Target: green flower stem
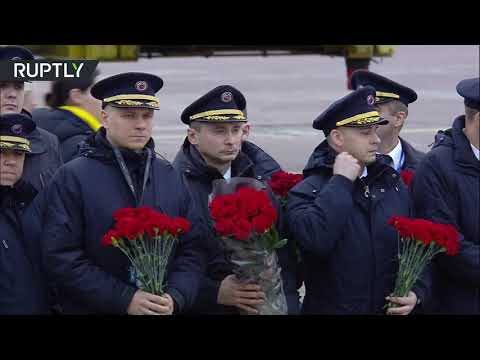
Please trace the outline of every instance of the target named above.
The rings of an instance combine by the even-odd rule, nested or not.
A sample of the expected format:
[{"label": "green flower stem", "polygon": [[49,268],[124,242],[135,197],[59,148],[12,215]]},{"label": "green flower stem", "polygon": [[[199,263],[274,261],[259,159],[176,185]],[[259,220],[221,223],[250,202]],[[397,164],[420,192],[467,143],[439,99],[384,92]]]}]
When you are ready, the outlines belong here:
[{"label": "green flower stem", "polygon": [[119,241],[117,247],[127,256],[137,273],[137,278],[141,285],[141,289],[147,292],[158,295],[163,294],[164,280],[166,274],[168,262],[175,242],[177,238],[172,236],[167,232],[161,235],[157,232],[151,237],[142,235],[137,239],[131,241],[127,239]]},{"label": "green flower stem", "polygon": [[404,291],[404,296],[407,296],[417,279],[416,273],[419,266],[421,262],[420,261],[425,252],[425,246],[423,242],[415,240],[416,244],[415,245],[415,250],[412,257],[412,262],[409,269],[407,278],[406,279],[403,291]]},{"label": "green flower stem", "polygon": [[426,265],[439,253],[445,251],[441,248],[440,248],[433,242],[427,246],[422,242],[411,239],[409,241],[415,241],[415,247],[408,243],[401,255],[399,273],[395,285],[394,296],[407,296],[410,291],[424,270]]},{"label": "green flower stem", "polygon": [[414,245],[409,255],[409,261],[406,267],[405,271],[405,275],[401,290],[400,296],[407,296],[412,279],[413,273],[416,266],[418,262],[419,257],[420,257],[424,247],[420,242],[412,238],[411,240],[414,244]]},{"label": "green flower stem", "polygon": [[144,241],[143,236],[139,236],[135,243],[139,252],[140,258],[136,261],[139,265],[141,274],[140,279],[141,287],[146,291],[151,292],[151,285],[150,281],[151,277],[149,262],[150,262],[149,255],[147,247],[148,244]]},{"label": "green flower stem", "polygon": [[393,291],[394,296],[402,297],[407,296],[410,289],[410,285],[412,280],[412,273],[418,260],[421,255],[424,246],[413,238],[407,238],[403,240],[405,245],[402,249],[400,262],[399,267],[399,272],[397,276],[397,279],[394,292]]},{"label": "green flower stem", "polygon": [[407,265],[409,261],[409,256],[411,252],[412,242],[410,238],[404,238],[402,243],[401,256],[400,254],[399,268],[395,288],[393,294],[395,296],[400,296],[403,286],[404,281],[406,274]]}]

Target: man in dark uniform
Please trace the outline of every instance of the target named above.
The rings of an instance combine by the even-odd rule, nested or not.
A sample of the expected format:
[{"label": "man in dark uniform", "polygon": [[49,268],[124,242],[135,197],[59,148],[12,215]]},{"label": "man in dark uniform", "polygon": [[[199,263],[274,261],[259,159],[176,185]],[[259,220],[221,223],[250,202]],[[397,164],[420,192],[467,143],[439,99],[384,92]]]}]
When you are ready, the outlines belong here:
[{"label": "man in dark uniform", "polygon": [[27,238],[33,235],[29,228],[25,228],[25,224],[22,218],[25,210],[37,193],[36,189],[22,177],[24,171],[25,157],[29,155],[31,151],[28,135],[35,129],[35,124],[27,115],[17,114],[0,115],[0,260],[0,314],[39,314],[48,312],[46,285],[39,271],[40,265],[36,260],[39,256],[31,256],[29,244],[33,239]]},{"label": "man in dark uniform", "polygon": [[[31,153],[26,159],[24,178],[34,186],[37,191],[41,191],[51,179],[54,173],[63,163],[59,149],[59,143],[57,137],[44,129],[36,128],[29,134],[29,140],[31,143]],[[24,99],[24,81],[1,81],[0,77],[0,114],[13,113],[23,113],[30,116],[28,112],[23,109]],[[0,61],[10,60],[12,61],[19,60],[25,61],[34,60],[34,56],[28,49],[18,46],[6,46],[0,48]]]},{"label": "man in dark uniform", "polygon": [[[376,133],[377,127],[386,123],[380,116],[374,105],[375,89],[367,86],[351,93],[331,105],[313,121],[313,127],[324,132],[326,139],[316,148],[303,172],[305,179],[289,192],[287,215],[290,230],[298,241],[305,267],[305,284],[306,292],[301,313],[310,314],[385,314],[384,306],[393,289],[398,265],[396,261],[398,248],[398,237],[396,231],[386,223],[390,217],[396,215],[411,216],[412,204],[406,187],[399,179],[399,174],[389,165],[384,156],[377,153],[380,140]],[[389,299],[399,307],[388,309],[388,314],[406,315],[412,311],[419,300],[424,301],[429,287],[420,280],[406,297]]]},{"label": "man in dark uniform", "polygon": [[415,91],[403,85],[375,73],[365,70],[356,70],[352,76],[352,83],[353,89],[357,89],[361,86],[365,86],[369,85],[375,88],[376,92],[375,97],[375,104],[381,117],[389,121],[387,125],[379,127],[377,132],[381,140],[379,147],[379,152],[391,157],[393,161],[392,165],[398,173],[402,170],[414,171],[425,155],[424,153],[417,150],[404,139],[399,136],[409,113],[408,105],[417,100],[417,95]]},{"label": "man in dark uniform", "polygon": [[[167,161],[156,156],[152,136],[154,111],[159,109],[159,101],[155,95],[163,85],[162,79],[154,75],[143,73],[124,73],[101,80],[91,90],[93,96],[102,101],[102,128],[86,140],[81,156],[65,164],[57,173],[47,189],[46,196],[49,206],[42,236],[45,264],[50,280],[58,290],[58,301],[63,313],[95,313],[164,315],[184,312],[193,305],[197,292],[200,274],[204,270],[204,259],[201,239],[206,233],[206,226],[197,214],[188,190],[185,186],[182,178]],[[159,296],[139,290],[129,260],[118,248],[101,246],[102,237],[114,224],[112,215],[118,208],[147,206],[172,216],[186,217],[192,224],[192,228],[176,245],[169,261],[166,294]]]},{"label": "man in dark uniform", "polygon": [[[182,112],[181,121],[188,125],[187,136],[173,163],[174,167],[184,174],[188,185],[194,194],[205,218],[211,221],[208,207],[209,196],[212,191],[212,182],[216,179],[228,179],[232,177],[248,177],[263,180],[267,172],[257,176],[255,165],[250,157],[243,152],[242,141],[246,135],[244,127],[247,119],[242,109],[246,109],[246,100],[242,93],[232,86],[224,85],[215,88],[195,101]],[[262,304],[264,295],[257,284],[244,285],[238,282],[232,272],[231,267],[226,261],[220,240],[216,239],[209,245],[210,251],[206,276],[203,278],[201,290],[193,311],[195,313],[234,313],[241,309],[256,314],[255,305]],[[285,291],[290,307],[289,311],[293,313],[298,306],[298,296],[295,281],[284,281],[291,270],[288,265],[289,259],[286,246],[278,251]],[[264,164],[263,169],[272,166]]]},{"label": "man in dark uniform", "polygon": [[415,208],[419,217],[442,223],[454,225],[460,234],[460,250],[457,256],[447,256],[443,254],[434,259],[433,274],[432,303],[431,312],[446,314],[480,314],[480,163],[479,159],[480,125],[480,77],[462,80],[456,87],[458,94],[464,98],[465,114],[454,119],[452,128],[437,133],[434,146],[419,166],[413,181],[413,193]]}]

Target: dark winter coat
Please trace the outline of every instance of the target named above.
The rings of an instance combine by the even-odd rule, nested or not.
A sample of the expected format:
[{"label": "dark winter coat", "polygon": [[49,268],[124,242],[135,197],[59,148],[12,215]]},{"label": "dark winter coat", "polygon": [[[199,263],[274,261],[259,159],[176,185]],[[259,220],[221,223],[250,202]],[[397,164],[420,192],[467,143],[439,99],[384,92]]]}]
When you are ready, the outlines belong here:
[{"label": "dark winter coat", "polygon": [[[290,230],[299,243],[305,268],[305,282],[306,292],[301,313],[312,314],[384,314],[385,297],[393,291],[395,278],[398,268],[397,258],[398,238],[395,229],[387,224],[389,217],[395,215],[412,216],[412,206],[408,191],[395,170],[389,166],[385,156],[379,155],[376,162],[367,167],[368,176],[353,182],[342,175],[333,175],[333,165],[336,154],[325,140],[314,151],[304,171],[305,180],[297,185],[289,192],[287,215]],[[428,281],[419,283],[413,290],[423,303],[428,293]]]},{"label": "dark winter coat", "polygon": [[461,116],[455,119],[451,129],[438,132],[434,146],[417,169],[413,182],[413,195],[416,212],[419,217],[442,223],[454,225],[460,234],[460,253],[455,256],[448,256],[442,253],[434,262],[433,273],[432,306],[430,311],[435,313],[452,314],[480,314],[480,161],[475,157],[469,141],[463,132],[465,125],[465,117]]},{"label": "dark winter coat", "polygon": [[[82,156],[67,163],[58,171],[47,190],[46,198],[49,204],[45,220],[42,242],[44,253],[44,263],[50,281],[58,290],[58,301],[64,313],[102,313],[125,314],[136,290],[135,280],[130,275],[130,262],[119,249],[100,245],[103,236],[114,224],[112,213],[120,208],[137,206],[137,202],[126,181],[114,156],[113,151],[105,136],[105,131],[102,127],[99,132],[87,139]],[[181,177],[167,161],[154,156],[151,161],[151,166],[141,206],[148,206],[172,216],[186,217],[193,225],[188,235],[182,236],[174,249],[168,265],[167,290],[174,300],[176,314],[185,311],[193,305],[198,291],[200,274],[204,271],[204,252],[201,246],[206,227],[199,216]],[[141,154],[122,149],[123,156],[137,193],[141,192],[146,161],[145,150]],[[153,139],[146,146],[153,151]]]}]

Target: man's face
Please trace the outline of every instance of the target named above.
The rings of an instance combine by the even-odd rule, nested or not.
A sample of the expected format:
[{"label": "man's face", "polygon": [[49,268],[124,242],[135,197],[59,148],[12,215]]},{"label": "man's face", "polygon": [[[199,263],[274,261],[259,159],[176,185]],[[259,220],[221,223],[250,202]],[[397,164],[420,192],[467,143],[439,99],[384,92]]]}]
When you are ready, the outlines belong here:
[{"label": "man's face", "polygon": [[21,177],[23,173],[23,169],[25,157],[25,152],[21,151],[13,150],[0,150],[0,186],[13,186]]},{"label": "man's face", "polygon": [[475,139],[479,139],[480,137],[480,111],[477,111],[473,119],[472,125],[471,125],[473,129],[473,132]]},{"label": "man's face", "polygon": [[234,160],[240,152],[243,133],[242,131],[244,123],[226,123],[222,124],[210,123],[200,123],[198,130],[192,129],[194,128],[189,129],[189,142],[197,146],[197,148],[204,158],[214,163],[225,164]]},{"label": "man's face", "polygon": [[395,119],[395,115],[392,114],[388,104],[379,104],[377,105],[376,106],[377,110],[379,113],[380,117],[385,118],[383,119],[388,120],[388,124],[383,125],[378,127],[377,132],[377,133],[381,140],[387,139],[391,138],[394,132],[394,129],[393,122]]},{"label": "man's face", "polygon": [[378,125],[374,125],[374,126],[362,128],[346,127],[342,127],[335,129],[341,133],[339,146],[341,150],[347,152],[358,160],[361,164],[366,165],[373,163],[376,159],[376,153],[378,152],[379,144],[382,142],[377,134]]},{"label": "man's face", "polygon": [[153,128],[154,110],[142,108],[118,108],[107,106],[102,112],[102,122],[106,130],[108,140],[114,145],[133,150],[139,150],[143,149],[151,137]]},{"label": "man's face", "polygon": [[23,109],[24,109],[30,113],[37,107],[37,104],[34,98],[32,90],[25,90],[24,94],[24,98]]},{"label": "man's face", "polygon": [[24,102],[24,82],[0,82],[0,114],[13,113],[20,113],[23,108]]}]

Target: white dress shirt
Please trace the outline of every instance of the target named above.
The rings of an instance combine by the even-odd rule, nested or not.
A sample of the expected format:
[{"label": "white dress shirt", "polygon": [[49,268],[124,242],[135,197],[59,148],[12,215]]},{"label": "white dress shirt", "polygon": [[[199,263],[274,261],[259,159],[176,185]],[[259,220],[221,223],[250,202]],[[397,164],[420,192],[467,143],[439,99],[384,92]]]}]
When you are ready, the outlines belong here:
[{"label": "white dress shirt", "polygon": [[471,145],[472,149],[475,156],[476,156],[477,160],[480,160],[480,149],[476,148],[472,143]]},{"label": "white dress shirt", "polygon": [[392,167],[396,170],[399,171],[404,162],[403,150],[402,146],[401,141],[399,141],[396,147],[389,153],[387,154],[393,159],[393,163]]},{"label": "white dress shirt", "polygon": [[231,168],[230,166],[224,175],[223,174],[224,179],[229,180],[231,177]]},{"label": "white dress shirt", "polygon": [[365,166],[363,171],[361,175],[360,174],[360,178],[363,178],[367,176],[368,175],[367,168],[366,166]]}]

